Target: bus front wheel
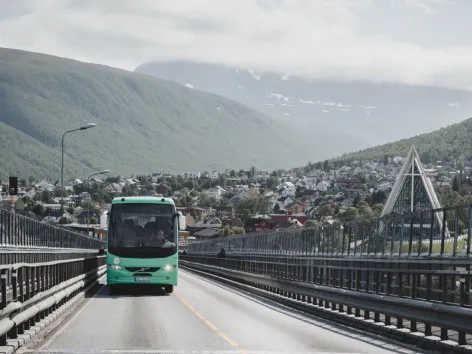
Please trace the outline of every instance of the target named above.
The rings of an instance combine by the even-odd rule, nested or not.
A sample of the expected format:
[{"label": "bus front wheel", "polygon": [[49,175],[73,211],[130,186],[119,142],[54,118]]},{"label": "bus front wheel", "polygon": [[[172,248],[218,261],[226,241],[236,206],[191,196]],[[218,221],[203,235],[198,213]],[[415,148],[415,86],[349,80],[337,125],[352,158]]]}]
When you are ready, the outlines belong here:
[{"label": "bus front wheel", "polygon": [[167,285],[163,288],[165,289],[165,293],[173,293],[173,287],[174,289],[173,285]]}]

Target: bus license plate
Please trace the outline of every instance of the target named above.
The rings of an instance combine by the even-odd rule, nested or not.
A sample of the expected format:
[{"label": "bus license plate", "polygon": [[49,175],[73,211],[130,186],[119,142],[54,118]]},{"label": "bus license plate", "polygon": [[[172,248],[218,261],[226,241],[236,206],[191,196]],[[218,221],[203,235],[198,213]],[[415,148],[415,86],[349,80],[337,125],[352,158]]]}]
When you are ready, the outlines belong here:
[{"label": "bus license plate", "polygon": [[149,279],[151,278],[147,277],[135,277],[135,281],[138,282],[149,282]]}]

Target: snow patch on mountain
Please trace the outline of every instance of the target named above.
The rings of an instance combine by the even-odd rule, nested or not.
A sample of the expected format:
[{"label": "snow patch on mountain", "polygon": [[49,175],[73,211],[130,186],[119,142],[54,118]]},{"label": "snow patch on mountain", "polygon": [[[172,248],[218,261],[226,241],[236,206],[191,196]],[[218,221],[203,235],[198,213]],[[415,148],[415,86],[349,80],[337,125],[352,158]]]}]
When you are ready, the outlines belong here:
[{"label": "snow patch on mountain", "polygon": [[261,76],[257,75],[254,70],[248,70],[249,74],[254,78],[257,80],[261,80]]}]

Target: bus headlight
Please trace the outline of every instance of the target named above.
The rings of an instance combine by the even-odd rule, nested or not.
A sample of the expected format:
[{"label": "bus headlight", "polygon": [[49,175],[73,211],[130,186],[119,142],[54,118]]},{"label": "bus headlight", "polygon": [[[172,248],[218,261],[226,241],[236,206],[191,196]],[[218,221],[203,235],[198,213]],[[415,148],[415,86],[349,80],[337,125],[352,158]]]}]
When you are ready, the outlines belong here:
[{"label": "bus headlight", "polygon": [[161,268],[165,271],[167,271],[174,270],[176,267],[176,265],[172,265],[166,264],[168,265],[165,265]]},{"label": "bus headlight", "polygon": [[110,263],[109,268],[116,270],[122,270],[123,268],[122,266],[113,264],[111,264]]}]

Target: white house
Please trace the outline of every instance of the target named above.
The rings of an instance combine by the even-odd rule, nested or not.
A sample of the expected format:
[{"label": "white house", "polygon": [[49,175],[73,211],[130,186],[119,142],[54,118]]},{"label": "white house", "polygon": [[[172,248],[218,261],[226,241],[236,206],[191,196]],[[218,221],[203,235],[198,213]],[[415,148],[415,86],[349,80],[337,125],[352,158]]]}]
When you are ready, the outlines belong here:
[{"label": "white house", "polygon": [[288,182],[283,182],[281,186],[279,187],[278,191],[279,195],[283,197],[288,196],[295,196],[296,189],[295,185],[291,182],[287,181]]},{"label": "white house", "polygon": [[331,184],[327,181],[322,181],[318,183],[316,187],[317,189],[317,190],[325,192],[327,191],[330,185]]},{"label": "white house", "polygon": [[190,178],[199,179],[201,177],[201,173],[199,172],[184,172],[183,175],[186,178]]}]

